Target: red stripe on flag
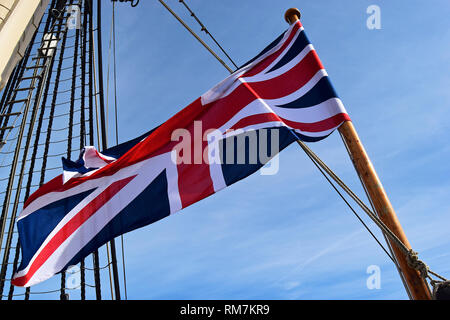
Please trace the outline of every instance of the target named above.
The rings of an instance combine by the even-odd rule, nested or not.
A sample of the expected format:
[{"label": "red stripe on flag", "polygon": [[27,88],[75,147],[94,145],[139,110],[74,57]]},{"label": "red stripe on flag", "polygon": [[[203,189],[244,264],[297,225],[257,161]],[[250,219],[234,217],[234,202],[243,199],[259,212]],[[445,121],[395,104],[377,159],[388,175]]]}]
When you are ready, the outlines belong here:
[{"label": "red stripe on flag", "polygon": [[296,91],[302,87],[320,70],[324,68],[315,50],[311,50],[297,65],[277,77],[259,82],[251,82],[247,84],[258,94],[258,96],[263,99],[278,99],[286,96]]},{"label": "red stripe on flag", "polygon": [[33,262],[30,267],[26,275],[13,279],[12,284],[16,286],[25,286],[28,282],[39,269],[60,246],[65,241],[85,222],[92,216],[107,202],[132,180],[137,176],[132,176],[113,183],[104,190],[100,195],[96,197],[65,224],[51,239],[45,246]]},{"label": "red stripe on flag", "polygon": [[178,185],[180,197],[182,204],[182,209],[196,202],[209,196],[214,193],[213,183],[211,178],[209,164],[205,163],[199,164],[182,164],[178,165]]},{"label": "red stripe on flag", "polygon": [[232,118],[239,111],[253,101],[257,99],[277,99],[282,98],[298,90],[306,84],[319,70],[324,69],[315,51],[311,50],[296,66],[277,77],[263,81],[257,82],[243,82],[232,92],[227,96],[217,100],[206,106],[211,110],[201,117],[205,124],[205,127],[209,127],[209,123],[214,123],[215,127],[220,127]]},{"label": "red stripe on flag", "polygon": [[331,117],[318,122],[310,123],[304,123],[296,122],[288,120],[281,118],[284,123],[292,128],[300,130],[306,132],[320,132],[329,130],[335,128],[345,121],[350,121],[350,117],[345,113],[340,113]]},{"label": "red stripe on flag", "polygon": [[291,121],[280,117],[273,113],[266,113],[262,114],[257,114],[246,117],[238,121],[230,130],[235,130],[240,128],[244,128],[248,126],[255,125],[267,122],[279,121],[284,123],[292,128],[300,130],[306,132],[320,132],[329,130],[335,128],[343,122],[347,120],[350,121],[350,119],[348,115],[344,113],[340,113],[335,115],[331,117],[317,122],[309,123],[303,123]]},{"label": "red stripe on flag", "polygon": [[[207,158],[205,162],[204,156],[208,151],[208,143],[202,139],[206,131],[203,127],[200,133],[195,133],[194,125],[193,124],[186,128],[191,134],[190,149],[191,153],[188,158],[190,158],[190,163],[182,163],[177,165],[178,175],[178,189],[183,208],[184,208],[214,193],[213,181],[210,175],[210,168]],[[188,150],[183,150],[183,152],[188,152]]]},{"label": "red stripe on flag", "polygon": [[269,66],[272,62],[276,60],[287,47],[290,43],[299,29],[300,29],[301,25],[300,21],[298,21],[293,27],[290,34],[288,38],[281,47],[281,48],[261,61],[240,77],[250,77],[255,75],[261,72]]},{"label": "red stripe on flag", "polygon": [[267,122],[271,122],[278,121],[282,122],[282,118],[281,120],[276,114],[272,113],[266,113],[262,114],[257,114],[253,115],[243,118],[230,128],[230,130],[235,130],[249,126]]},{"label": "red stripe on flag", "polygon": [[50,192],[59,191],[59,190],[63,185],[63,179],[62,175],[59,175],[54,178],[40,187],[40,188],[28,197],[24,204],[24,208],[25,208],[36,199],[41,196]]}]

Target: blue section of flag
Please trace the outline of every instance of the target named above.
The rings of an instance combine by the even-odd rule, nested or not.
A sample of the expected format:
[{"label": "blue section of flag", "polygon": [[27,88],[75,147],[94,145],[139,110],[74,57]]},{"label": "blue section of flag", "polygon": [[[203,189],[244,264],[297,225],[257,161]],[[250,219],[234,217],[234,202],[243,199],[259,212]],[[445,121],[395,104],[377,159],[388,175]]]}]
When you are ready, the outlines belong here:
[{"label": "blue section of flag", "polygon": [[95,169],[96,168],[87,168],[85,167],[85,163],[83,159],[84,150],[83,150],[80,155],[79,159],[75,162],[70,160],[63,157],[62,160],[63,171],[77,172],[83,174]]},{"label": "blue section of flag", "polygon": [[170,214],[170,209],[167,191],[168,184],[167,181],[166,171],[164,170],[129,204],[110,221],[94,238],[81,249],[65,267],[65,269],[80,262],[83,258],[115,237],[125,233],[155,222],[166,217]]},{"label": "blue section of flag", "polygon": [[289,108],[294,108],[296,109],[301,108],[305,108],[315,106],[329,99],[334,98],[339,98],[329,79],[330,78],[324,75],[313,88],[304,95],[297,99],[289,103],[282,105],[278,105],[278,107]]},{"label": "blue section of flag", "polygon": [[119,158],[127,152],[137,144],[148,136],[155,130],[159,127],[157,127],[153,129],[136,138],[107,149],[101,152],[103,154],[117,159]]},{"label": "blue section of flag", "polygon": [[[278,128],[270,128],[257,130],[250,132],[255,134],[257,138],[250,138],[249,133],[227,138],[221,141],[222,170],[226,185],[230,185],[250,175],[258,170],[262,167],[272,158],[282,150],[297,139],[288,128],[283,127]],[[275,137],[275,132],[277,130],[279,141],[273,141],[279,148],[278,152],[271,149],[272,141]],[[239,146],[238,140],[245,138],[245,149],[238,150]],[[239,163],[240,154],[245,155],[245,159],[244,163]],[[265,145],[268,149],[261,151],[261,145]],[[233,150],[227,150],[227,146],[233,146]],[[262,130],[265,130],[266,134],[262,135]],[[231,153],[232,157],[226,158]]]},{"label": "blue section of flag", "polygon": [[46,206],[39,209],[26,217],[19,220],[17,224],[19,233],[21,235],[20,240],[22,247],[28,248],[26,250],[22,250],[22,259],[19,270],[28,265],[33,255],[43,243],[48,236],[68,213],[69,212],[84,199],[95,190],[95,188],[85,192],[53,202]]},{"label": "blue section of flag", "polygon": [[288,51],[283,57],[269,72],[269,73],[282,67],[294,59],[306,46],[310,44],[310,43],[304,31],[302,31],[298,36],[297,38],[291,47]]},{"label": "blue section of flag", "polygon": [[283,38],[286,32],[284,32],[279,36],[271,43],[257,55],[253,58],[245,63],[240,67],[239,66],[238,70],[243,68],[259,58],[266,53],[276,46]]},{"label": "blue section of flag", "polygon": [[[136,138],[115,146],[107,149],[101,152],[104,155],[117,159],[119,158],[127,152],[137,144],[144,139],[153,132],[157,128],[155,128]],[[76,172],[82,174],[98,169],[98,168],[87,168],[83,157],[85,152],[86,151],[82,150],[78,159],[75,161],[70,160],[63,157],[62,160],[63,170],[70,172]]]}]

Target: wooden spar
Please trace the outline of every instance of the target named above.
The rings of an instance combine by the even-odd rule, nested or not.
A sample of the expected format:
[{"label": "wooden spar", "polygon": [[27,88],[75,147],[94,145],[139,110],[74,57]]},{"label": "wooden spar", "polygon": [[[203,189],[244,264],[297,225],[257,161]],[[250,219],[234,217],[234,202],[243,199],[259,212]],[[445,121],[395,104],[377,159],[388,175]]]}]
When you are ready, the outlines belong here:
[{"label": "wooden spar", "polygon": [[[403,243],[408,249],[412,249],[402,228],[388,197],[366,152],[351,121],[345,121],[338,129],[340,133],[351,159],[372,204],[378,216],[383,222]],[[430,300],[431,298],[428,286],[424,279],[422,279],[419,272],[409,267],[405,255],[395,243],[389,240],[399,267],[404,276],[405,281],[413,299],[418,300]],[[285,19],[290,25],[300,19],[300,11],[295,8],[289,8],[285,14]]]}]

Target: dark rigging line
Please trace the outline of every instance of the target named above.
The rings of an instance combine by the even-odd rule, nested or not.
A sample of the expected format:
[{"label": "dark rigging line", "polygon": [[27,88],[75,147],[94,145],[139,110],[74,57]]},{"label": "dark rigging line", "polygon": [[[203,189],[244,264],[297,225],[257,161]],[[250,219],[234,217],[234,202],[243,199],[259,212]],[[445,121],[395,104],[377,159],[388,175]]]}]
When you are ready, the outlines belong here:
[{"label": "dark rigging line", "polygon": [[[71,92],[70,99],[69,116],[68,133],[67,156],[68,159],[71,159],[72,150],[73,128],[73,122],[75,103],[75,99],[77,80],[78,53],[78,49],[80,38],[80,29],[76,27],[75,33],[75,37],[73,53],[72,71]],[[65,290],[66,282],[66,272],[65,270],[61,272],[61,287],[60,300],[68,300],[68,295]],[[71,0],[71,4],[73,4],[73,0]],[[77,3],[80,4],[81,2]]]},{"label": "dark rigging line", "polygon": [[[94,32],[93,19],[94,15],[93,6],[93,0],[85,0],[86,8],[89,12],[88,28],[89,32],[89,40],[87,40],[89,48],[88,49],[88,72],[89,80],[89,144],[93,146],[94,144],[94,96],[95,98],[95,104],[97,100],[97,92],[94,93],[94,86],[96,89],[96,85],[94,83],[94,61],[95,57],[94,48]],[[99,253],[98,249],[95,249],[92,255],[93,261],[94,276],[96,296],[96,300],[102,300],[101,289],[101,280],[99,266]]]},{"label": "dark rigging line", "polygon": [[107,62],[106,83],[106,130],[108,133],[109,129],[109,125],[108,127],[109,119],[109,101],[110,91],[109,93],[110,85],[110,76],[111,60],[110,62],[111,57],[112,43],[113,30],[114,18],[114,14],[115,2],[112,2],[113,7],[112,14],[110,30],[110,34],[108,46],[108,57]]},{"label": "dark rigging line", "polygon": [[[117,91],[117,76],[116,65],[117,67],[116,58],[116,30],[115,25],[116,27],[115,18],[115,2],[113,2],[112,17],[112,30],[113,62],[113,66],[114,96],[114,102],[115,124],[115,129],[116,145],[120,144],[119,143],[118,122],[118,114]],[[125,260],[124,237],[123,235],[120,236],[121,242],[122,264],[123,274],[124,288],[125,300],[127,300],[127,288],[126,275]],[[108,73],[108,81],[109,79],[109,72]],[[109,65],[107,69],[109,70]]]},{"label": "dark rigging line", "polygon": [[[384,238],[392,258],[391,258],[399,274],[401,280],[407,293],[410,300],[413,300],[411,291],[409,287],[406,282],[405,276],[398,263],[398,262],[393,253],[393,249],[385,233],[382,234]],[[369,196],[368,191],[365,185],[362,180],[361,175],[357,174],[367,198],[368,199],[371,206],[373,212],[376,212],[375,208],[371,199]],[[343,143],[347,151],[349,152],[349,149],[347,144],[345,140],[342,135],[341,133],[340,135]]]},{"label": "dark rigging line", "polygon": [[[80,149],[84,148],[86,140],[86,122],[85,118],[86,86],[86,58],[87,50],[86,46],[87,42],[87,19],[88,13],[87,4],[85,0],[83,3],[83,17],[81,37],[81,88],[82,86],[81,95],[81,101],[80,111],[81,109],[80,118],[80,136],[79,134],[80,142],[79,140]],[[81,300],[86,300],[86,282],[85,261],[84,257],[80,262],[80,270],[81,292]]]},{"label": "dark rigging line", "polygon": [[338,176],[315,154],[301,141],[297,140],[298,143],[305,152],[312,156],[321,167],[363,210],[382,231],[407,257],[409,266],[420,272],[423,278],[428,278],[431,282],[435,284],[438,282],[430,276],[430,274],[444,281],[448,281],[444,277],[430,270],[426,264],[418,258],[417,253],[407,247],[397,236],[393,231],[389,229],[383,221],[365,205],[365,204]]},{"label": "dark rigging line", "polygon": [[[101,22],[101,0],[97,0],[97,24],[98,22],[97,30],[98,68],[98,72],[99,90],[101,93],[99,97],[100,103],[100,117],[101,121],[102,149],[103,150],[107,149],[107,136],[105,114],[104,96],[103,81],[102,51]],[[115,241],[116,240],[112,239],[108,242],[111,248],[111,255],[115,297],[116,300],[121,300],[120,291],[120,286],[118,276],[117,260],[116,251]]]},{"label": "dark rigging line", "polygon": [[[25,198],[29,197],[28,196],[30,191],[30,187],[32,183],[30,175],[32,176],[33,169],[34,165],[34,158],[36,154],[34,150],[33,152],[32,161],[31,161],[26,189],[26,193]],[[14,259],[13,264],[12,275],[14,275],[17,270],[18,262],[20,251],[20,243],[18,238],[16,243]],[[48,94],[49,86],[49,82],[46,80],[44,94],[42,105],[45,105],[46,97],[47,92]],[[8,299],[12,301],[14,294],[14,287],[11,282],[8,295]],[[42,123],[42,113],[44,113],[44,109],[42,107],[41,115],[39,120],[38,131]],[[48,17],[44,29],[48,29],[50,23],[50,19]],[[35,144],[34,149],[37,149],[38,138],[36,136],[36,140]],[[51,65],[49,68],[51,70],[54,61],[52,56]],[[14,205],[14,203],[8,203],[7,206]],[[31,46],[30,44],[28,54],[29,54],[31,50]],[[26,297],[28,292],[27,291],[24,294]],[[49,80],[51,76],[49,73]],[[11,217],[11,222],[13,222],[12,219]],[[31,141],[31,135],[30,138]],[[16,191],[19,192],[21,191]]]},{"label": "dark rigging line", "polygon": [[[31,162],[29,166],[28,178],[24,196],[23,201],[24,203],[30,194],[33,176],[34,172],[38,173],[42,171],[34,171],[36,157],[39,146],[40,135],[36,134],[31,158]],[[42,131],[42,124],[44,119],[45,109],[44,107],[46,104],[50,87],[50,80],[53,74],[52,72],[48,72],[48,79],[46,80],[42,103],[38,122],[36,130],[37,133]],[[20,248],[20,243],[19,239],[17,239],[15,256],[13,266],[13,274],[17,271]],[[52,54],[49,67],[49,71],[53,69],[55,60],[55,54]],[[9,299],[11,300],[14,295],[14,286],[10,283]],[[61,34],[61,26],[60,24],[55,32],[59,37]],[[45,30],[48,26],[50,20],[48,19],[46,24]],[[25,297],[27,294],[25,291]]]},{"label": "dark rigging line", "polygon": [[320,172],[325,178],[332,187],[338,194],[353,213],[371,235],[374,239],[380,246],[386,254],[394,263],[395,264],[396,263],[393,257],[392,256],[378,239],[355,210],[352,206],[334,184],[321,168],[311,155],[307,152],[305,152],[310,159]]},{"label": "dark rigging line", "polygon": [[159,1],[178,21],[202,44],[220,63],[231,73],[233,73],[233,70],[215,53],[198,35],[180,18],[163,0],[159,0]]},{"label": "dark rigging line", "polygon": [[200,26],[201,27],[201,31],[205,32],[214,42],[218,47],[225,55],[228,59],[234,66],[237,70],[239,68],[233,60],[225,50],[219,43],[215,38],[209,31],[196,15],[186,3],[184,0],[179,0],[179,2],[183,4],[185,8],[189,11],[190,15],[195,19]]},{"label": "dark rigging line", "polygon": [[114,73],[114,96],[115,114],[116,140],[116,144],[119,144],[118,122],[118,118],[117,89],[117,85],[116,56],[116,29],[115,24],[116,26],[115,19],[115,3],[113,3],[113,53]]}]

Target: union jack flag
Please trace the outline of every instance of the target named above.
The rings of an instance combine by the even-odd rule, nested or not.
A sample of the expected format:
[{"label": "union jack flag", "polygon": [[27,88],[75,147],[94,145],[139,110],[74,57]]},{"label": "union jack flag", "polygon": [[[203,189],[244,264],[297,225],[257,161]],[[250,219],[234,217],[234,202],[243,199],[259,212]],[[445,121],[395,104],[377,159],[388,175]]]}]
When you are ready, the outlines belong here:
[{"label": "union jack flag", "polygon": [[[157,128],[135,139],[99,153],[94,147],[86,147],[76,162],[63,159],[63,174],[46,183],[28,198],[17,221],[22,255],[22,260],[13,280],[14,285],[27,287],[43,281],[73,265],[110,240],[119,235],[155,222],[188,206],[257,171],[269,160],[258,157],[256,163],[229,163],[210,161],[214,149],[222,158],[231,154],[235,158],[235,152],[243,152],[246,160],[260,151],[261,143],[254,148],[248,143],[230,148],[226,142],[250,131],[255,133],[258,142],[271,140],[271,135],[264,135],[262,130],[277,131],[279,151],[298,139],[309,142],[321,140],[333,132],[342,122],[350,120],[302,26],[299,20],[259,54],[220,83]],[[173,139],[174,133],[181,128],[195,138],[188,147],[193,153],[193,161],[178,161],[187,156],[178,150],[179,140]]]}]

